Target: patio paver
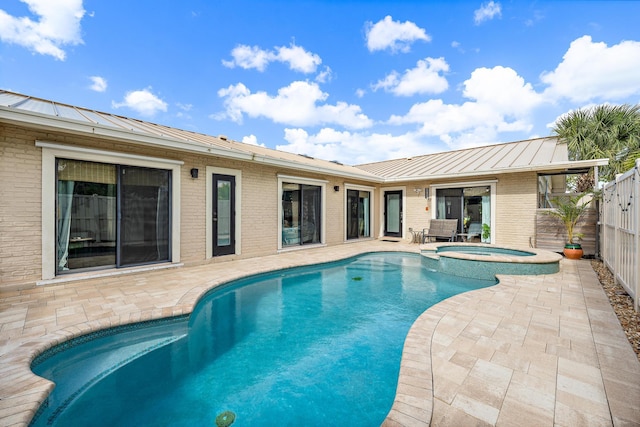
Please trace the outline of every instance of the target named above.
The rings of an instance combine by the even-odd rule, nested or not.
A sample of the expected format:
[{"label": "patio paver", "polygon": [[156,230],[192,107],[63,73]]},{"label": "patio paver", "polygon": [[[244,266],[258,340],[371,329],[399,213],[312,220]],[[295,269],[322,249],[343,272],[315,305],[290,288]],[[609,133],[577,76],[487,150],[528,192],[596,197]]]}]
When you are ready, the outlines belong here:
[{"label": "patio paver", "polygon": [[[455,296],[432,307],[416,320],[405,342],[396,400],[384,424],[390,426],[530,425],[535,426],[611,425],[640,426],[640,365],[588,261],[562,260],[560,273],[541,276],[502,276],[500,285]],[[29,369],[30,360],[45,349],[76,336],[106,327],[188,313],[207,290],[227,281],[249,274],[339,259],[370,251],[389,250],[419,251],[419,245],[399,242],[368,241],[343,245],[294,251],[260,258],[208,263],[204,265],[108,276],[0,292],[0,426],[26,426],[52,386],[49,381],[37,377]]]}]

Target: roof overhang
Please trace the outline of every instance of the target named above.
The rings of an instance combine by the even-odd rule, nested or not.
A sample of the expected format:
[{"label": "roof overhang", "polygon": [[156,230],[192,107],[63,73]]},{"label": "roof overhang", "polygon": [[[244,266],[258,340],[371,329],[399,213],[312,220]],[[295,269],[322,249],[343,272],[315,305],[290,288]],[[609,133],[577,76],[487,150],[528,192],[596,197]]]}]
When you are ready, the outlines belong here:
[{"label": "roof overhang", "polygon": [[380,183],[384,182],[382,178],[365,171],[361,171],[356,168],[352,171],[342,171],[320,165],[313,165],[247,152],[219,147],[195,141],[190,141],[164,136],[157,136],[136,132],[132,130],[115,128],[96,123],[85,122],[31,111],[15,109],[8,107],[0,106],[0,122],[23,126],[48,131],[59,131],[79,135],[96,137],[139,145],[157,147],[186,152],[229,159],[260,163],[260,164],[304,171]]},{"label": "roof overhang", "polygon": [[432,181],[448,179],[449,181],[452,177],[459,178],[478,178],[506,174],[532,172],[554,174],[579,174],[584,173],[594,167],[608,165],[609,159],[595,159],[593,160],[571,161],[551,163],[543,165],[539,165],[520,167],[496,168],[484,171],[475,171],[462,173],[416,176],[402,176],[386,178],[384,182],[388,183],[428,181]]}]

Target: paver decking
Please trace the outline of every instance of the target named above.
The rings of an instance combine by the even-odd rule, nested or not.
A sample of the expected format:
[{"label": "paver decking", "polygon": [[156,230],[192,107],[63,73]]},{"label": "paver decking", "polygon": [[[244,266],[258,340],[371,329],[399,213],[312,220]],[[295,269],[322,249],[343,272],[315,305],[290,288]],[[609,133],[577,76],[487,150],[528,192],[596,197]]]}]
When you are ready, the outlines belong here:
[{"label": "paver decking", "polygon": [[[389,426],[450,426],[473,425],[563,426],[590,425],[640,426],[640,365],[588,261],[562,260],[560,273],[543,276],[503,276],[496,286],[459,295],[437,304],[417,319],[406,338],[396,399],[385,424]],[[0,292],[0,426],[26,425],[53,385],[34,375],[29,368],[30,361],[44,349],[73,337],[103,328],[190,312],[200,296],[212,287],[248,274],[339,259],[368,251],[391,250],[419,251],[419,246],[397,242],[369,241],[330,247],[288,252],[260,258],[220,262],[197,266],[110,276]]]}]

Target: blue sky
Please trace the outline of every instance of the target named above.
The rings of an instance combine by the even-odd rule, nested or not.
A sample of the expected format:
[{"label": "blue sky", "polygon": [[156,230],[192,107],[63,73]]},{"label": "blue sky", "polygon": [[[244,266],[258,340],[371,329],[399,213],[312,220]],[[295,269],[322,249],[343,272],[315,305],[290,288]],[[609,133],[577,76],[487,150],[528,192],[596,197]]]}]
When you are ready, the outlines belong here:
[{"label": "blue sky", "polygon": [[225,135],[234,140],[354,164],[546,136],[555,119],[570,110],[605,103],[640,103],[640,2],[586,1],[295,1],[198,0],[164,1],[1,0],[0,5],[0,88],[15,92],[212,135]]}]

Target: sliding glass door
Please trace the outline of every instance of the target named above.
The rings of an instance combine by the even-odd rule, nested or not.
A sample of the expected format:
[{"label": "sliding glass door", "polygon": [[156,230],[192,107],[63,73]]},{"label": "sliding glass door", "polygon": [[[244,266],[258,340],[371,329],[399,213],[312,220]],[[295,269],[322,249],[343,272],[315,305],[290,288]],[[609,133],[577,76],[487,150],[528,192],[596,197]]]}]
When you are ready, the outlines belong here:
[{"label": "sliding glass door", "polygon": [[371,193],[367,191],[354,190],[350,189],[347,192],[347,239],[357,239],[371,236],[370,231],[370,207]]},{"label": "sliding glass door", "polygon": [[441,188],[436,190],[436,218],[441,219],[458,219],[458,233],[472,240],[486,242],[490,242],[491,208],[491,187],[487,185],[481,186],[454,188]]},{"label": "sliding glass door", "polygon": [[86,269],[118,267],[166,261],[170,261],[171,187],[171,172],[166,170],[63,159],[57,159],[56,236],[56,273]]},{"label": "sliding glass door", "polygon": [[321,243],[322,205],[321,207],[322,194],[320,186],[284,182],[282,185],[282,246],[291,246]]},{"label": "sliding glass door", "polygon": [[142,264],[169,260],[170,179],[170,172],[165,170],[126,166],[119,166],[120,174],[119,186],[120,190],[119,205],[120,215],[118,266],[124,266]]}]

